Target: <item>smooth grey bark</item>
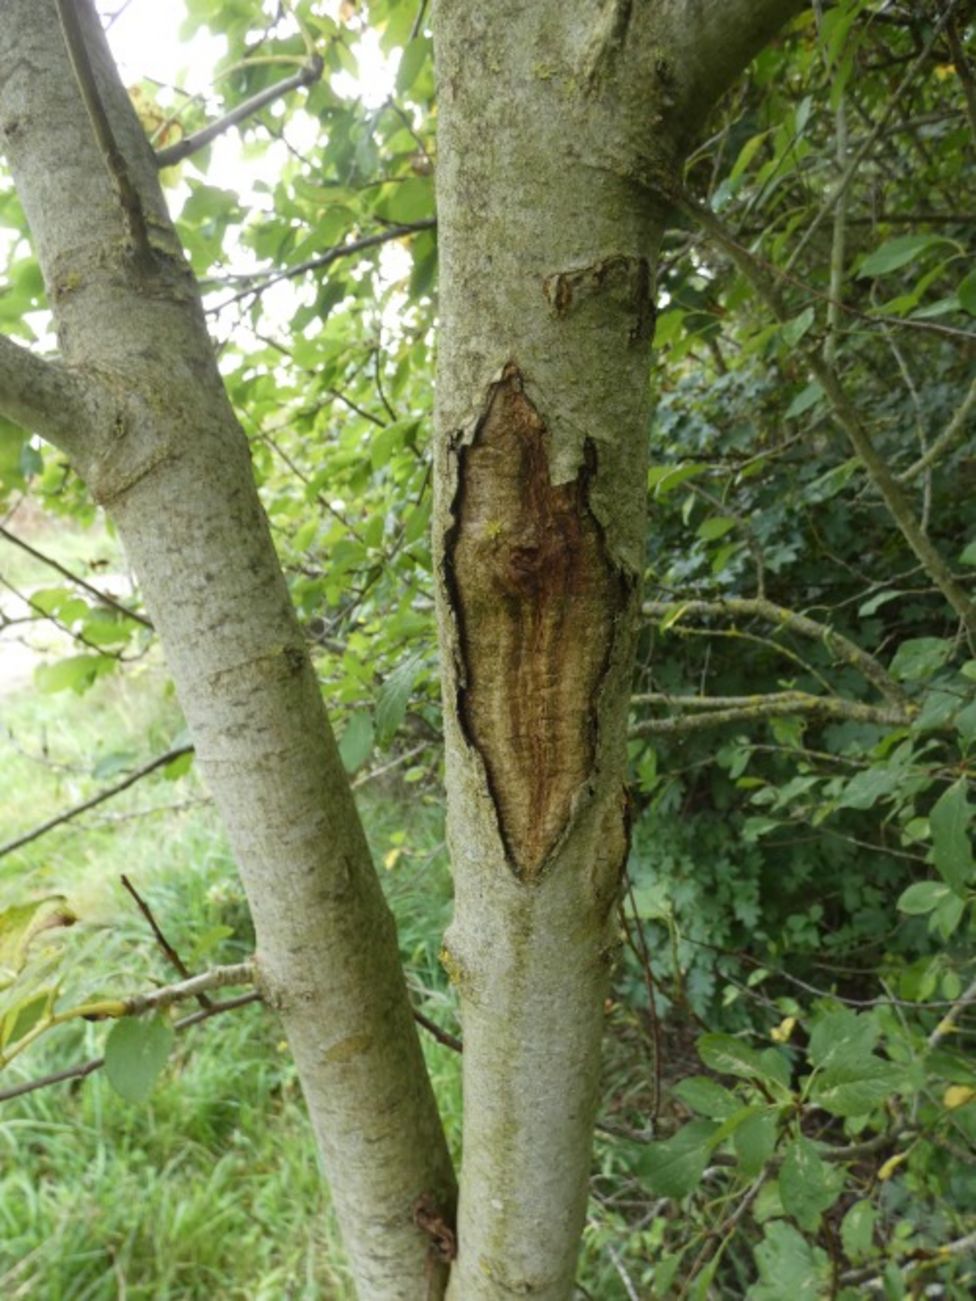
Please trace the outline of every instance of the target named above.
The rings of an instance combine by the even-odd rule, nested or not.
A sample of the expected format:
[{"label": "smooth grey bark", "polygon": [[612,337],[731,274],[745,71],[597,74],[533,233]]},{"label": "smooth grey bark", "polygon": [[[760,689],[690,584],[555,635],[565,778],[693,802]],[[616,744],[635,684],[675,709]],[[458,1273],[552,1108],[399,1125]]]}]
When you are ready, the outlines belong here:
[{"label": "smooth grey bark", "polygon": [[418,1203],[452,1219],[453,1175],[409,1006],[395,936],[254,486],[247,442],[230,408],[217,370],[199,300],[157,183],[155,163],[87,1],[81,9],[103,104],[141,206],[149,248],[131,245],[117,191],[95,139],[68,62],[53,2],[6,0],[0,49],[0,135],[31,230],[57,324],[62,363],[47,364],[5,340],[0,346],[0,410],[63,446],[118,526],[163,643],[201,765],[229,833],[254,917],[259,978],[266,1000],[279,1011],[296,1060],[360,1297],[408,1301],[442,1295],[447,1270],[416,1221]]},{"label": "smooth grey bark", "polygon": [[789,0],[665,0],[661,3],[499,0],[491,6],[439,0],[433,12],[439,100],[437,177],[441,322],[437,386],[434,536],[444,699],[449,838],[457,902],[445,947],[445,963],[460,995],[464,1037],[464,1152],[459,1209],[459,1251],[448,1294],[456,1301],[524,1295],[556,1301],[570,1297],[585,1209],[604,1002],[615,940],[613,914],[629,847],[624,787],[626,723],[644,549],[649,346],[653,328],[653,280],[667,187],[709,106],[774,29],[801,6]]}]

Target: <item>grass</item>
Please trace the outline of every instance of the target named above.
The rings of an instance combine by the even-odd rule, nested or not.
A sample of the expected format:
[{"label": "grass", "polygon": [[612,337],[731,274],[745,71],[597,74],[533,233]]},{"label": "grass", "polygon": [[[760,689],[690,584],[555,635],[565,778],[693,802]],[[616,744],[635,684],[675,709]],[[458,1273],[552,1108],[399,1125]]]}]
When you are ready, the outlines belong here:
[{"label": "grass", "polygon": [[[184,1032],[148,1105],[132,1106],[116,1096],[103,1074],[39,1091],[0,1105],[0,1296],[79,1301],[113,1298],[348,1298],[352,1295],[295,1072],[276,1021],[253,1005]],[[143,921],[117,880],[124,870],[136,884],[176,948],[192,967],[239,960],[253,948],[250,918],[215,814],[193,773],[173,783],[155,775],[99,808],[0,860],[0,908],[49,892],[65,893],[82,921],[58,937],[65,990],[62,1006],[94,994],[124,994],[172,978]],[[4,699],[0,760],[12,798],[0,810],[0,839],[5,840],[107,784],[103,773],[120,761],[135,766],[172,745],[183,725],[161,670],[148,663],[135,681],[116,676],[98,681],[86,695],[34,695]],[[365,818],[395,912],[411,986],[427,1012],[454,1030],[453,1005],[436,956],[451,897],[438,808],[419,799],[397,802],[389,791],[370,797]],[[101,1053],[107,1029],[78,1021],[44,1036],[2,1073],[7,1086]],[[457,1057],[428,1039],[424,1049],[456,1151],[459,1139],[460,1089]]]}]

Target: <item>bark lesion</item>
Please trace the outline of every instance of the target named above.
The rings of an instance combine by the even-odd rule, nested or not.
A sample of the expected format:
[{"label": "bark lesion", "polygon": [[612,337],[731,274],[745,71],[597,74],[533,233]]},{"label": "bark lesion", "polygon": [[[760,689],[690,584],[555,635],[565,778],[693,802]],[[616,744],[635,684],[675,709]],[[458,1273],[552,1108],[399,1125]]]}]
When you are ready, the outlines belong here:
[{"label": "bark lesion", "polygon": [[519,368],[511,362],[493,387],[470,445],[458,449],[458,480],[445,564],[449,597],[457,625],[460,656],[458,717],[466,739],[481,757],[509,862],[520,879],[537,879],[572,821],[574,810],[596,769],[599,691],[610,661],[616,619],[628,601],[628,583],[609,555],[602,527],[589,506],[589,485],[596,471],[595,448],[588,442],[576,478],[557,484],[550,480],[550,436],[543,418],[527,396]]}]

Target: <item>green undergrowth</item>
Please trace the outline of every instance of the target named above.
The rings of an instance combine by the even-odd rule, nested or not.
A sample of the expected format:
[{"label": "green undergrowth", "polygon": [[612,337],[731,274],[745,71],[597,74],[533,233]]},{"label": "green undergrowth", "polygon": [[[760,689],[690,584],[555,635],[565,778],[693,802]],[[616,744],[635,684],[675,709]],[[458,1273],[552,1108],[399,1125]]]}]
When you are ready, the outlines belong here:
[{"label": "green undergrowth", "polygon": [[[123,1102],[101,1072],[0,1103],[0,1296],[79,1301],[113,1298],[346,1298],[352,1295],[293,1064],[275,1019],[251,1005],[182,1032],[148,1104]],[[192,769],[177,779],[155,774],[101,806],[0,859],[0,909],[39,895],[63,894],[80,921],[57,935],[64,1006],[88,997],[130,994],[176,978],[118,877],[126,872],[174,946],[193,971],[244,958],[254,946],[249,914],[215,813]],[[5,841],[80,801],[179,742],[183,725],[160,670],[147,666],[137,684],[113,675],[80,697],[65,694],[3,699],[0,756],[7,791],[18,792],[0,808],[0,840]],[[381,874],[399,922],[402,949],[414,1003],[447,1029],[457,1031],[452,998],[436,957],[451,897],[439,807],[389,785],[381,790],[364,789],[360,803]],[[74,1021],[49,1031],[0,1073],[0,1090],[102,1054],[108,1027]],[[428,1062],[455,1150],[459,1141],[460,1088],[457,1058],[425,1034]]]}]

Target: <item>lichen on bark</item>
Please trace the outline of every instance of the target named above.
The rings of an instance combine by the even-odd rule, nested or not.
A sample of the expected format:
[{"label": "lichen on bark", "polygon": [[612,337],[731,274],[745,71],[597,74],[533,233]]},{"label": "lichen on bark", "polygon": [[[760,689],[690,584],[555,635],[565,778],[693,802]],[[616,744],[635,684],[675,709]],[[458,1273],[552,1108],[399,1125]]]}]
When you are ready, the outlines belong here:
[{"label": "lichen on bark", "polygon": [[615,618],[627,606],[628,584],[608,553],[602,528],[589,506],[588,487],[596,469],[594,444],[585,442],[583,462],[573,480],[553,484],[550,475],[550,436],[542,416],[527,395],[520,368],[511,361],[492,388],[470,444],[459,447],[454,523],[446,541],[445,570],[460,650],[458,714],[467,741],[481,756],[509,863],[521,880],[538,878],[572,821],[574,807],[595,767],[597,747],[598,692],[609,662]]}]

